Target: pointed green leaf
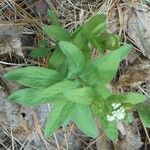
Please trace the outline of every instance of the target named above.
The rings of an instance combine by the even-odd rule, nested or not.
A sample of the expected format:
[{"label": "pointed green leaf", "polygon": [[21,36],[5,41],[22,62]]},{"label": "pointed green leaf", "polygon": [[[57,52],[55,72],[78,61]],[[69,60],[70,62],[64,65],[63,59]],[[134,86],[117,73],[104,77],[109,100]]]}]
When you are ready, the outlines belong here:
[{"label": "pointed green leaf", "polygon": [[131,93],[122,94],[118,94],[112,95],[106,99],[109,101],[114,102],[118,102],[132,104],[136,104],[144,102],[147,98],[146,96],[138,93],[129,92]]},{"label": "pointed green leaf", "polygon": [[93,64],[97,69],[99,73],[99,77],[103,83],[107,83],[111,81],[115,75],[118,69],[120,61],[126,56],[127,56],[127,55],[131,49],[131,46],[129,45],[125,45],[123,46],[118,49],[107,54],[102,57],[99,58],[95,60]]},{"label": "pointed green leaf", "polygon": [[70,41],[70,36],[62,27],[53,25],[45,25],[43,28],[43,29],[47,35],[54,39],[54,40],[59,41]]},{"label": "pointed green leaf", "polygon": [[106,85],[99,83],[98,82],[95,86],[95,91],[104,99],[105,99],[111,95],[112,95],[111,89],[110,91],[106,86]]},{"label": "pointed green leaf", "polygon": [[71,43],[66,41],[63,41],[59,43],[59,45],[63,53],[67,56],[69,64],[69,69],[73,74],[77,74],[81,72],[85,66],[86,64],[85,56],[84,55],[80,49]]},{"label": "pointed green leaf", "polygon": [[85,57],[87,62],[91,60],[91,52],[90,54],[91,50],[88,45],[84,45],[86,46],[82,49],[82,51]]},{"label": "pointed green leaf", "polygon": [[31,87],[36,88],[46,87],[51,85],[61,80],[62,80],[62,78],[58,73],[57,71],[48,69],[45,68],[32,66],[33,67],[26,67],[14,70],[9,72],[4,75],[4,79],[5,78],[9,80],[13,80],[23,85]]},{"label": "pointed green leaf", "polygon": [[77,28],[77,30],[73,32],[72,37],[73,41],[72,39],[72,43],[78,47],[84,54],[86,58],[86,60],[90,60],[90,49],[88,45],[88,41],[82,33],[82,26],[79,26],[79,28]]},{"label": "pointed green leaf", "polygon": [[82,29],[83,28],[82,25],[80,26],[78,26],[72,34],[71,37],[73,40],[75,37]]},{"label": "pointed green leaf", "polygon": [[127,103],[136,104],[144,102],[147,98],[146,96],[139,93],[134,93],[130,92],[132,93],[123,94],[125,97],[126,98],[122,100],[123,103]]},{"label": "pointed green leaf", "polygon": [[72,117],[78,128],[83,132],[90,137],[95,138],[98,136],[98,130],[95,123],[93,115],[89,106],[80,104],[76,104],[74,108],[74,112]]},{"label": "pointed green leaf", "polygon": [[41,58],[47,55],[48,55],[48,48],[42,48],[38,47],[38,48],[33,49],[30,54],[30,57],[35,58]]},{"label": "pointed green leaf", "polygon": [[53,68],[57,69],[61,66],[60,65],[64,63],[66,57],[65,56],[62,51],[61,51],[59,47],[56,46],[56,47],[53,53],[52,52],[52,56],[50,57],[48,65],[49,65],[49,68]]},{"label": "pointed green leaf", "polygon": [[115,122],[110,122],[112,123],[108,122],[107,123],[106,127],[104,127],[104,131],[109,139],[115,142],[118,138],[118,133],[119,135],[118,131],[117,126]]},{"label": "pointed green leaf", "polygon": [[99,121],[102,127],[102,128],[104,131],[107,137],[114,142],[118,139],[118,133],[119,135],[116,122],[108,122],[103,114],[101,114],[98,116],[100,120]]},{"label": "pointed green leaf", "polygon": [[30,57],[35,58],[40,58],[45,56],[48,55],[48,50],[49,50],[47,42],[45,40],[41,40],[38,45],[38,48],[33,49],[30,54]]},{"label": "pointed green leaf", "polygon": [[74,38],[72,42],[73,44],[77,46],[80,50],[84,50],[83,49],[85,46],[86,44],[87,46],[88,42],[86,38],[84,36],[81,31],[77,33]]},{"label": "pointed green leaf", "polygon": [[50,21],[51,21],[53,25],[60,26],[60,24],[57,16],[55,12],[50,10],[48,10],[47,15],[48,15],[48,19],[50,19]]},{"label": "pointed green leaf", "polygon": [[93,17],[83,25],[83,27],[82,32],[85,37],[85,38],[89,38],[95,36],[97,36],[105,30],[106,26],[106,16],[102,14],[101,15],[97,15]]},{"label": "pointed green leaf", "polygon": [[68,72],[68,61],[66,60],[59,66],[58,71],[63,77],[66,77]]},{"label": "pointed green leaf", "polygon": [[58,94],[60,94],[66,91],[67,90],[76,88],[81,84],[77,81],[70,81],[66,80],[61,82],[60,82],[53,85],[47,88],[40,92],[39,96],[38,96],[37,100],[46,101],[47,101],[52,97]]},{"label": "pointed green leaf", "polygon": [[68,116],[71,110],[72,110],[73,104],[74,103],[62,102],[57,102],[59,103],[54,103],[53,108],[48,117],[48,119],[45,127],[44,134],[46,138],[50,137],[56,130],[57,129],[62,125],[64,121]]},{"label": "pointed green leaf", "polygon": [[15,92],[9,96],[9,99],[19,104],[26,105],[31,105],[31,106],[50,103],[59,101],[63,101],[64,100],[63,95],[59,94],[54,95],[50,96],[47,98],[48,97],[44,95],[40,95],[43,93],[44,89],[36,89],[30,88],[26,88]]},{"label": "pointed green leaf", "polygon": [[72,111],[70,111],[70,113],[68,117],[64,120],[63,125],[65,127],[67,127],[72,120],[71,115]]},{"label": "pointed green leaf", "polygon": [[90,105],[92,100],[94,99],[94,91],[89,87],[82,87],[84,88],[79,88],[66,91],[63,93],[64,96],[67,100],[72,101],[78,103],[84,104],[86,105]]},{"label": "pointed green leaf", "polygon": [[143,104],[138,105],[137,108],[139,115],[144,126],[150,128],[150,104],[143,103]]},{"label": "pointed green leaf", "polygon": [[70,81],[64,80],[66,81],[59,82],[51,86],[44,89],[31,89],[33,88],[23,89],[16,92],[11,95],[10,95],[9,99],[10,99],[16,102],[21,104],[32,105],[36,105],[41,104],[54,102],[59,101],[63,101],[64,99],[63,95],[60,95],[67,90],[71,89],[76,88],[78,87],[80,83],[77,81]]}]

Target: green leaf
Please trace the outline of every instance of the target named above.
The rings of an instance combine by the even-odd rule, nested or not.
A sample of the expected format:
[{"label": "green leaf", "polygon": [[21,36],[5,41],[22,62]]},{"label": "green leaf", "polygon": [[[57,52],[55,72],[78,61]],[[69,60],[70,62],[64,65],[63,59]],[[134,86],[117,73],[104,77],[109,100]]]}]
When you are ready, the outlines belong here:
[{"label": "green leaf", "polygon": [[70,112],[71,110],[72,112],[73,103],[64,102],[60,102],[58,103],[54,103],[53,107],[52,112],[50,112],[45,128],[44,133],[45,137],[47,138],[51,136],[52,136],[56,129],[57,129],[62,125],[64,121],[68,116]]},{"label": "green leaf", "polygon": [[85,46],[82,51],[85,57],[87,62],[91,60],[91,52],[90,54],[91,50],[88,45],[85,45]]},{"label": "green leaf", "polygon": [[76,104],[74,108],[74,112],[72,117],[78,128],[87,135],[93,138],[96,138],[98,135],[98,130],[95,123],[93,115],[89,106],[80,104]]},{"label": "green leaf", "polygon": [[101,34],[99,38],[99,44],[100,42],[104,50],[107,50],[105,49],[110,50],[114,50],[119,48],[120,46],[120,37],[117,35],[106,32],[102,34]]},{"label": "green leaf", "polygon": [[83,81],[89,85],[93,86],[94,85],[99,82],[99,75],[97,69],[96,70],[95,66],[92,65],[91,62],[87,64],[82,73],[80,76],[80,77]]},{"label": "green leaf", "polygon": [[82,33],[82,26],[80,26],[73,32],[72,37],[72,43],[78,47],[84,54],[87,60],[90,60],[90,49],[88,45],[88,41]]},{"label": "green leaf", "polygon": [[89,63],[83,72],[80,76],[80,77],[85,83],[85,84],[89,85],[93,87],[96,93],[97,93],[104,99],[105,99],[109,96],[113,94],[112,93],[108,88],[107,90],[106,84],[102,84],[101,81],[100,77],[99,79],[99,74],[96,68],[90,63]]},{"label": "green leaf", "polygon": [[77,46],[80,50],[83,50],[88,43],[87,39],[85,38],[81,31],[77,33],[74,38],[72,42],[73,44]]},{"label": "green leaf", "polygon": [[137,108],[139,115],[144,126],[150,128],[150,104],[143,103],[143,104],[138,105]]},{"label": "green leaf", "polygon": [[119,135],[116,122],[108,122],[103,114],[101,114],[98,116],[100,120],[99,121],[102,127],[102,128],[104,131],[107,137],[114,142],[118,139],[118,133]]},{"label": "green leaf", "polygon": [[105,50],[102,44],[99,39],[99,37],[95,37],[97,38],[93,38],[91,42],[92,46],[101,52],[105,53],[104,52],[104,50]]},{"label": "green leaf", "polygon": [[93,64],[97,69],[99,73],[99,77],[103,83],[108,83],[112,80],[116,73],[118,69],[120,61],[126,56],[127,56],[127,55],[131,49],[131,46],[129,45],[125,45],[123,46],[118,49],[114,51],[112,51],[109,53],[97,59],[93,62]]},{"label": "green leaf", "polygon": [[146,96],[138,93],[126,93],[128,94],[123,94],[125,97],[126,98],[122,100],[123,103],[127,103],[136,104],[144,102],[147,98]]},{"label": "green leaf", "polygon": [[81,84],[77,81],[72,81],[66,80],[61,82],[60,82],[53,85],[47,88],[42,91],[41,92],[38,98],[39,99],[41,99],[41,101],[44,101],[49,99],[54,96],[58,94],[60,94],[66,91],[67,90],[76,88]]},{"label": "green leaf", "polygon": [[105,30],[106,26],[106,16],[102,14],[101,15],[97,15],[93,17],[83,25],[83,27],[82,32],[85,37],[86,38],[88,39],[94,36],[97,36]]},{"label": "green leaf", "polygon": [[85,56],[84,55],[80,49],[71,43],[66,41],[63,41],[59,43],[59,45],[64,54],[67,56],[69,63],[69,70],[74,74],[79,74],[84,68],[86,64]]},{"label": "green leaf", "polygon": [[55,102],[60,101],[64,101],[64,99],[62,95],[60,94],[53,95],[48,97],[48,98],[44,95],[40,95],[43,93],[44,89],[36,89],[30,88],[26,88],[15,92],[9,96],[9,99],[19,104],[26,105],[31,105],[31,106],[43,104]]},{"label": "green leaf", "polygon": [[47,87],[57,82],[62,80],[62,78],[58,73],[57,71],[48,69],[45,68],[32,66],[33,67],[26,67],[14,70],[15,71],[11,71],[5,74],[4,77],[5,78],[9,80],[13,80],[23,85],[35,88]]},{"label": "green leaf", "polygon": [[39,42],[38,47],[38,48],[33,49],[30,54],[30,57],[35,58],[40,58],[45,56],[48,55],[48,45],[46,41],[44,40],[43,40]]},{"label": "green leaf", "polygon": [[35,103],[33,102],[34,100],[37,96],[41,90],[41,89],[26,88],[25,89],[21,89],[21,90],[15,92],[9,96],[9,99],[17,103],[25,105],[37,105],[41,103],[39,102],[40,103]]},{"label": "green leaf", "polygon": [[80,26],[77,27],[73,33],[72,32],[71,38],[74,39],[75,37],[82,29],[83,28],[81,24]]},{"label": "green leaf", "polygon": [[70,111],[70,113],[68,117],[64,120],[63,125],[65,127],[67,127],[72,120],[71,115],[72,111]]},{"label": "green leaf", "polygon": [[133,114],[128,112],[126,112],[126,115],[123,121],[124,123],[129,124],[133,122]]},{"label": "green leaf", "polygon": [[130,104],[136,104],[144,102],[147,98],[147,97],[141,94],[137,93],[136,93],[130,92],[132,93],[120,94],[112,95],[106,99],[109,101],[114,102],[118,102]]},{"label": "green leaf", "polygon": [[71,89],[76,88],[78,87],[80,83],[77,81],[68,81],[67,80],[54,84],[51,86],[44,89],[35,89],[29,88],[20,90],[16,92],[11,95],[10,95],[9,99],[10,99],[20,104],[33,105],[35,105],[49,103],[60,101],[66,101],[66,99],[61,94],[67,90]]},{"label": "green leaf", "polygon": [[50,21],[51,21],[53,25],[60,26],[60,24],[57,16],[55,12],[50,10],[48,10],[47,15],[48,15],[48,19],[50,19]]},{"label": "green leaf", "polygon": [[105,99],[111,95],[112,95],[112,94],[111,90],[108,89],[105,84],[98,83],[93,87],[95,87],[95,91],[104,99]]},{"label": "green leaf", "polygon": [[52,55],[49,60],[49,65],[48,63],[49,67],[49,68],[53,68],[58,69],[60,66],[61,65],[64,63],[66,57],[65,56],[60,49],[60,48],[56,46],[56,47],[53,53],[52,54]]},{"label": "green leaf", "polygon": [[60,65],[58,69],[58,72],[64,77],[66,77],[68,72],[68,61],[66,59],[63,63],[63,64]]},{"label": "green leaf", "polygon": [[94,91],[89,87],[82,87],[84,88],[79,88],[65,91],[63,94],[66,99],[70,101],[72,101],[78,103],[89,105],[91,104],[91,102],[94,98]]},{"label": "green leaf", "polygon": [[109,139],[115,142],[118,138],[118,131],[117,126],[115,122],[110,122],[112,123],[109,122],[108,121],[106,126],[105,124],[104,131]]},{"label": "green leaf", "polygon": [[45,56],[48,55],[48,48],[42,48],[38,47],[38,48],[33,49],[30,54],[30,57],[35,58],[40,58]]},{"label": "green leaf", "polygon": [[58,41],[70,41],[70,36],[62,27],[54,25],[45,25],[43,28],[44,32],[49,36],[55,40]]}]

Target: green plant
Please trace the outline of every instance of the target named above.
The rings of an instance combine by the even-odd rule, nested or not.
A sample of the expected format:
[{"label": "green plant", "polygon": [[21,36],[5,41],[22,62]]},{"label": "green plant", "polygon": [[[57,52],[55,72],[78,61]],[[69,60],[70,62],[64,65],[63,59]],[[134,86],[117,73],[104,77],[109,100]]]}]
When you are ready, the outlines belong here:
[{"label": "green plant", "polygon": [[[48,68],[36,67],[35,66],[22,68],[6,73],[4,77],[10,80],[14,80],[26,87],[16,92],[9,96],[9,99],[20,104],[29,105],[38,105],[52,102],[53,106],[52,112],[50,112],[44,133],[46,137],[51,136],[57,128],[58,129],[62,124],[66,125],[71,121],[75,122],[78,128],[91,137],[96,138],[98,135],[98,128],[95,122],[95,118],[98,120],[107,136],[112,140],[116,140],[118,136],[117,123],[119,121],[128,121],[131,109],[137,108],[144,123],[147,127],[150,126],[147,115],[148,109],[141,109],[138,104],[143,102],[146,100],[146,96],[136,93],[118,94],[114,94],[106,86],[111,82],[117,71],[120,63],[128,54],[131,49],[131,45],[124,45],[120,47],[119,36],[109,33],[106,29],[107,21],[105,15],[97,15],[93,17],[82,26],[78,27],[73,33],[69,33],[61,27],[55,13],[48,11],[48,15],[52,25],[45,25],[43,29],[45,33],[55,40],[55,49],[50,58]],[[91,59],[90,54],[90,50],[95,48],[103,54],[101,57]],[[34,50],[34,56],[40,55],[37,54]],[[143,104],[142,107],[148,107]],[[111,50],[107,52],[106,50]]]}]

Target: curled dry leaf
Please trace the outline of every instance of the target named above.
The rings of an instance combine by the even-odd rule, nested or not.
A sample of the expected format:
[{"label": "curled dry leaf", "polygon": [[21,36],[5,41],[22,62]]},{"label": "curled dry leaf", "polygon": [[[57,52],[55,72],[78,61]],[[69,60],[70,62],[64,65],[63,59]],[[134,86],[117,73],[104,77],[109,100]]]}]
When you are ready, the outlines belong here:
[{"label": "curled dry leaf", "polygon": [[22,28],[14,25],[15,24],[9,24],[1,23],[0,26],[0,54],[8,53],[12,53],[12,52],[20,56],[24,57],[23,52],[22,54],[21,44],[20,35],[21,37]]},{"label": "curled dry leaf", "polygon": [[126,74],[124,74],[120,76],[118,81],[115,83],[115,87],[118,88],[122,88],[131,87],[129,88],[135,87],[141,84],[146,81],[149,81],[150,79],[150,61],[148,60],[144,60],[146,61],[142,61],[138,64],[136,64],[130,67],[125,73]]},{"label": "curled dry leaf", "polygon": [[137,47],[141,50],[143,54],[149,58],[150,58],[150,26],[150,13],[147,7],[143,7],[142,5],[135,5],[132,10],[131,8],[126,15],[127,20],[126,25],[127,26],[126,31],[128,35],[134,42]]},{"label": "curled dry leaf", "polygon": [[139,130],[137,126],[138,126],[136,122],[135,122],[130,125],[124,125],[124,127],[125,135],[122,136],[118,142],[114,143],[114,149],[117,150],[139,150],[142,146],[143,145],[140,134],[139,135]]}]

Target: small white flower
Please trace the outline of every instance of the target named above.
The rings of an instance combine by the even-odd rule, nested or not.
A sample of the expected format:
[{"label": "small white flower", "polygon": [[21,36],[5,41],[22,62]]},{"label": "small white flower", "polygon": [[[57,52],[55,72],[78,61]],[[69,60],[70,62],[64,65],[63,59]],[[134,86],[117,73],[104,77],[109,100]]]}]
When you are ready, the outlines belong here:
[{"label": "small white flower", "polygon": [[[113,103],[112,106],[114,108],[114,112],[113,110],[112,115],[107,115],[107,120],[109,121],[120,120],[124,119],[125,115],[126,115],[125,110],[125,108],[124,107],[120,107],[119,109],[118,107],[122,104],[120,103]],[[117,110],[116,108],[117,108],[118,108]]]},{"label": "small white flower", "polygon": [[113,116],[108,115],[106,116],[108,121],[114,121],[115,119],[115,117]]},{"label": "small white flower", "polygon": [[117,111],[113,111],[112,113],[114,117],[117,117],[118,112]]},{"label": "small white flower", "polygon": [[123,113],[117,116],[118,121],[119,120],[120,120],[124,119],[125,115],[125,113]]},{"label": "small white flower", "polygon": [[121,107],[121,103],[112,103],[112,107],[115,109],[117,109],[120,105]]},{"label": "small white flower", "polygon": [[116,112],[119,113],[120,113],[120,109],[117,109]]},{"label": "small white flower", "polygon": [[119,109],[121,113],[124,113],[125,111],[126,110],[122,107]]}]

